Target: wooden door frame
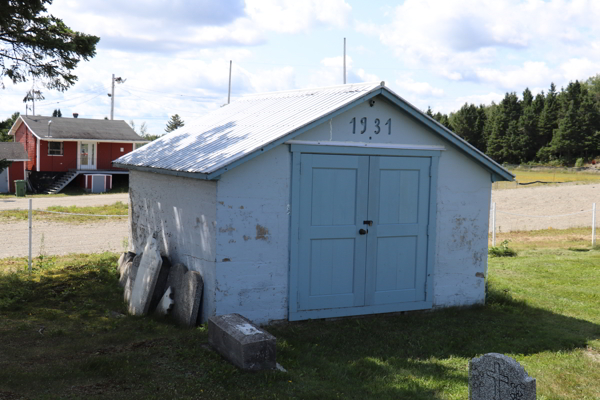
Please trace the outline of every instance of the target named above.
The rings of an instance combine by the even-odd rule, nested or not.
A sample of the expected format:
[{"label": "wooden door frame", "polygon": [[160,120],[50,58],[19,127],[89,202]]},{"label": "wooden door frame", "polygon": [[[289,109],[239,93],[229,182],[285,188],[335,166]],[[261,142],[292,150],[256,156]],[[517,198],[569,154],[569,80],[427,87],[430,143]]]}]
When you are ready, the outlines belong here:
[{"label": "wooden door frame", "polygon": [[[98,151],[98,142],[93,140],[83,140],[76,142],[78,143],[77,150],[77,170],[93,171],[98,169],[97,163]],[[87,145],[93,144],[95,149],[94,152],[94,158],[93,162],[94,162],[93,168],[88,168],[82,169],[81,166],[81,145],[83,144],[89,144]],[[89,161],[89,157],[88,155],[88,159]]]},{"label": "wooden door frame", "polygon": [[[291,200],[290,243],[289,285],[288,304],[288,317],[289,321],[359,315],[428,309],[432,308],[433,302],[433,273],[435,265],[436,246],[437,183],[439,160],[442,150],[420,149],[413,149],[394,148],[387,146],[377,147],[337,146],[313,144],[290,144],[290,151],[292,155]],[[298,310],[299,294],[299,236],[301,154],[361,155],[372,156],[416,157],[430,158],[429,217],[426,270],[425,301],[347,308],[312,310],[304,311]]]}]

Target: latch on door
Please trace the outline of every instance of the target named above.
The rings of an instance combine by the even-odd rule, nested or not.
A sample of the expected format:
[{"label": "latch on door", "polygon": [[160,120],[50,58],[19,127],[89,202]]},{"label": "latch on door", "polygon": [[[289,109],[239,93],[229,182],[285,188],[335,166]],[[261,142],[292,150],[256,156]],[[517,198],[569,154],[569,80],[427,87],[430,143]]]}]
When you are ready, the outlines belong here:
[{"label": "latch on door", "polygon": [[363,220],[363,224],[370,226],[374,225],[373,224],[373,221],[369,220],[365,220],[364,222]]},{"label": "latch on door", "polygon": [[361,235],[364,235],[368,233],[368,230],[362,229],[362,227],[359,231],[360,236]]}]

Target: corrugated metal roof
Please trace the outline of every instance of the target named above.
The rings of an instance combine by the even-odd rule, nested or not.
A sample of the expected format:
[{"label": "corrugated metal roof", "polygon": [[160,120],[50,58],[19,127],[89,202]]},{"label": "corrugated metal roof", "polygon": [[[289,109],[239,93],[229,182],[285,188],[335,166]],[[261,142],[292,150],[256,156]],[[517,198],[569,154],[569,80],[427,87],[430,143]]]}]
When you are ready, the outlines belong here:
[{"label": "corrugated metal roof", "polygon": [[243,97],[190,123],[137,150],[123,156],[113,162],[116,166],[134,169],[147,170],[206,179],[213,179],[228,169],[244,162],[265,150],[291,139],[305,130],[351,107],[358,101],[365,101],[371,97],[380,94],[494,173],[495,179],[513,180],[514,176],[495,161],[384,86],[384,82],[355,84],[252,95]]},{"label": "corrugated metal roof", "polygon": [[22,143],[18,142],[0,142],[0,160],[7,160],[11,161],[16,160],[28,160],[29,158],[27,153]]},{"label": "corrugated metal roof", "polygon": [[[78,118],[50,117],[44,116],[25,116],[21,115],[20,117],[37,136],[44,139],[66,139],[89,140],[104,140],[137,141],[144,142],[145,140],[137,134],[125,121],[121,120],[88,119]],[[52,120],[50,131],[48,128],[48,121]]]},{"label": "corrugated metal roof", "polygon": [[190,123],[156,140],[133,152],[126,154],[113,162],[116,164],[162,169],[185,172],[210,174],[252,153],[314,121],[349,104],[371,91],[382,88],[380,83],[361,83],[322,88],[308,89],[252,95],[243,97]]}]

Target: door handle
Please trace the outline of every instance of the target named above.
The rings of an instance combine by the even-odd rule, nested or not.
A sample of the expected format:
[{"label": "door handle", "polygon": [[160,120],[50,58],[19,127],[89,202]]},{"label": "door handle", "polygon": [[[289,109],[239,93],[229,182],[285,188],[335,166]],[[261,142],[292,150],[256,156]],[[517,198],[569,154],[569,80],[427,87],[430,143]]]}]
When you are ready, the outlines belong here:
[{"label": "door handle", "polygon": [[362,227],[359,231],[360,236],[361,235],[364,235],[368,233],[368,230],[362,229]]}]

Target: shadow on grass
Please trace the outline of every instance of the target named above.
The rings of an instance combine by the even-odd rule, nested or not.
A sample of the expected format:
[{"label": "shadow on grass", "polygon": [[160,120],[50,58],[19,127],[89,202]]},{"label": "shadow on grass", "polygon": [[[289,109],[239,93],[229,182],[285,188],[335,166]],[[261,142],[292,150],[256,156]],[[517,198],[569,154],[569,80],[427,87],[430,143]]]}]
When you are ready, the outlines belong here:
[{"label": "shadow on grass", "polygon": [[509,294],[491,287],[488,293],[486,306],[443,309],[432,312],[410,313],[403,315],[384,315],[335,321],[311,321],[291,324],[270,330],[279,338],[285,338],[287,344],[278,355],[283,365],[287,362],[307,368],[337,370],[336,374],[349,385],[355,385],[358,380],[366,392],[385,398],[439,399],[437,392],[453,386],[466,387],[468,378],[467,370],[468,360],[479,355],[492,352],[517,355],[528,355],[544,352],[567,352],[579,348],[584,350],[590,341],[600,339],[600,325],[584,320],[573,318],[530,306],[526,302],[514,300]]},{"label": "shadow on grass", "polygon": [[[85,259],[63,260],[60,268],[41,273],[35,280],[19,274],[0,275],[0,352],[9,358],[0,362],[0,399],[4,390],[38,395],[49,384],[56,393],[69,393],[72,387],[118,381],[110,396],[114,398],[148,397],[151,389],[131,382],[155,382],[164,397],[176,396],[169,388],[177,380],[178,395],[198,396],[200,388],[211,388],[212,392],[204,398],[280,398],[331,399],[335,398],[420,399],[466,398],[468,360],[485,353],[494,352],[512,355],[528,355],[544,352],[565,352],[586,347],[590,341],[600,339],[600,325],[531,306],[492,286],[488,289],[487,306],[443,309],[433,312],[417,312],[400,315],[380,315],[331,321],[305,321],[266,328],[278,338],[278,360],[289,372],[265,372],[254,374],[240,371],[203,346],[206,341],[206,330],[185,330],[157,322],[150,318],[110,317],[110,310],[124,311],[114,269],[115,255],[95,255]],[[46,326],[46,334],[37,333],[40,325]]]}]

